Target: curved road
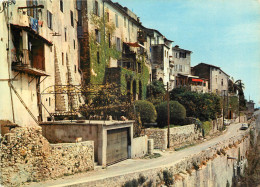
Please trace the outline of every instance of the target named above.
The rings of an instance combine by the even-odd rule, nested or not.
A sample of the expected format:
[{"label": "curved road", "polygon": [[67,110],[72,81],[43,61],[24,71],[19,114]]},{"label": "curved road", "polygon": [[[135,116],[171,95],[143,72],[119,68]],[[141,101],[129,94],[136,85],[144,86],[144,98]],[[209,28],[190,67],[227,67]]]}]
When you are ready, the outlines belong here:
[{"label": "curved road", "polygon": [[[194,146],[179,151],[173,152],[169,151],[164,153],[161,157],[153,159],[129,159],[108,167],[105,169],[100,169],[86,173],[83,173],[54,180],[38,183],[33,183],[29,185],[34,187],[43,186],[55,186],[57,187],[66,186],[83,183],[98,180],[116,176],[124,175],[130,173],[156,168],[164,166],[173,165],[173,163],[178,162],[185,157],[196,154],[213,146],[222,141],[227,140],[232,137],[245,133],[245,131],[238,130],[242,125],[238,123],[236,124],[231,124],[228,128],[226,133],[210,140]],[[260,118],[260,115],[257,116]]]}]

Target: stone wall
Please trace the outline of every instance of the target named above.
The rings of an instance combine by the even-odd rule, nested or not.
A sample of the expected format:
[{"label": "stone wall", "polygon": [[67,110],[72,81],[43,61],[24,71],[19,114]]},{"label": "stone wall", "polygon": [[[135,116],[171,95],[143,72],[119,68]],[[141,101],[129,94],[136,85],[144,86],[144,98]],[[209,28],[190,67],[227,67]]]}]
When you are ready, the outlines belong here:
[{"label": "stone wall", "polygon": [[136,158],[144,156],[146,153],[147,155],[148,149],[148,139],[146,135],[145,136],[137,137],[138,138],[133,138],[132,147],[133,147],[132,150],[132,158]]},{"label": "stone wall", "polygon": [[250,142],[250,137],[248,132],[247,134],[233,137],[210,148],[197,154],[192,155],[184,157],[180,161],[172,163],[156,168],[145,170],[139,171],[132,173],[108,178],[75,185],[75,186],[80,187],[87,186],[91,187],[98,186],[123,186],[126,182],[131,181],[134,179],[138,180],[142,175],[145,179],[144,186],[163,186],[164,182],[162,179],[162,171],[167,170],[173,174],[173,178],[174,182],[173,187],[181,187],[192,186],[196,187],[205,186],[209,187],[222,186],[227,186],[227,183],[232,184],[232,180],[238,175],[240,169],[240,174],[243,174],[243,171],[247,162],[246,157],[248,150]]},{"label": "stone wall", "polygon": [[[193,143],[193,142],[199,138],[200,134],[199,130],[196,130],[196,128],[194,124],[190,124],[192,125],[188,125],[170,128],[170,143],[171,147],[180,147],[184,145]],[[149,129],[145,129],[145,133],[148,137],[149,139],[153,139],[154,141],[154,148],[157,149],[161,149],[163,150],[167,148],[167,129],[156,129],[151,128]]]},{"label": "stone wall", "polygon": [[156,149],[160,149],[165,150],[167,147],[167,129],[147,128],[149,129],[145,129],[145,135],[147,135],[148,139],[153,139],[154,141],[154,148]]},{"label": "stone wall", "polygon": [[209,134],[213,134],[217,132],[222,129],[223,129],[223,118],[218,118],[216,119],[211,121],[212,125],[212,129],[209,133]]},{"label": "stone wall", "polygon": [[94,169],[94,145],[93,141],[88,141],[79,143],[57,144],[50,144],[42,135],[41,128],[22,128],[18,127],[11,130],[10,133],[5,134],[1,142],[1,180],[3,185],[12,186],[18,186],[25,182],[46,180],[47,179],[54,178],[75,173]]},{"label": "stone wall", "polygon": [[199,137],[201,134],[199,130],[197,130],[194,124],[190,124],[192,125],[187,125],[183,126],[170,128],[170,146],[175,148],[183,146],[189,144],[193,144],[194,142],[195,141],[199,139]]}]

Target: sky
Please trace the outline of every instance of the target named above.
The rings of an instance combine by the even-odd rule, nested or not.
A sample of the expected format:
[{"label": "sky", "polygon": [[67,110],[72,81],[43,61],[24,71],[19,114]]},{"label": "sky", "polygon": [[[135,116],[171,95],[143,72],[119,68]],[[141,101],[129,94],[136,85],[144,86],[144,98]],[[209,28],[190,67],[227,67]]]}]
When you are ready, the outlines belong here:
[{"label": "sky", "polygon": [[260,107],[260,0],[113,0],[127,7],[138,16],[145,27],[152,28],[158,30],[167,38],[174,41],[173,46],[178,45],[182,48],[192,51],[191,60],[191,66],[194,66],[202,62],[218,66],[225,72],[236,80],[241,79],[245,86],[245,96],[248,101],[249,98],[255,102],[257,107]]}]

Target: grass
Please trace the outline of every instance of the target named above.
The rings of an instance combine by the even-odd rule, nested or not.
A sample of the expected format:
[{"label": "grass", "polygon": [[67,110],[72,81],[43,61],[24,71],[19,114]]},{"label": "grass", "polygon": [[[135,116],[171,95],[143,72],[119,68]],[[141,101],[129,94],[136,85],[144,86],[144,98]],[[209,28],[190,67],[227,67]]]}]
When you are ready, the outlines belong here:
[{"label": "grass", "polygon": [[159,153],[156,153],[152,154],[147,154],[140,158],[145,159],[152,159],[157,158],[163,156]]}]

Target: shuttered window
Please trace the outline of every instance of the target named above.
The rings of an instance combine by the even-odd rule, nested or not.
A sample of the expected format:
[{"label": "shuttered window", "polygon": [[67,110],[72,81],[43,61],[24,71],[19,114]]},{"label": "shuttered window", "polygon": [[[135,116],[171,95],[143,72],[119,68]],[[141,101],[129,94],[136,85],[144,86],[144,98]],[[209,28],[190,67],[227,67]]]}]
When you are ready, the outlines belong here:
[{"label": "shuttered window", "polygon": [[48,28],[53,29],[52,15],[52,13],[47,10],[47,22]]}]

